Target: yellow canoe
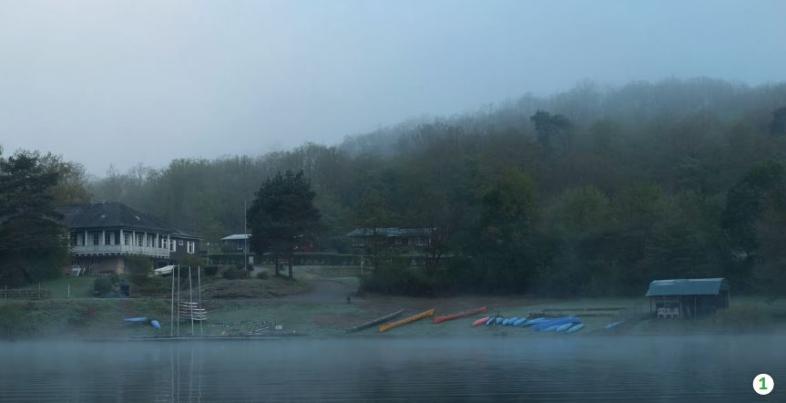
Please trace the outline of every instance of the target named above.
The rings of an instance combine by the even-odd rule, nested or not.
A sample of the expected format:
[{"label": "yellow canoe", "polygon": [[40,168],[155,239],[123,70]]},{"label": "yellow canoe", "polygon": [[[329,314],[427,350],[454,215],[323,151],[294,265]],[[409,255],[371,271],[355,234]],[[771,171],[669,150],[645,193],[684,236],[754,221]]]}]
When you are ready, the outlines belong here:
[{"label": "yellow canoe", "polygon": [[419,320],[433,316],[435,312],[434,308],[420,313],[415,315],[392,322],[380,325],[379,328],[379,332],[384,332],[388,330],[414,322]]}]

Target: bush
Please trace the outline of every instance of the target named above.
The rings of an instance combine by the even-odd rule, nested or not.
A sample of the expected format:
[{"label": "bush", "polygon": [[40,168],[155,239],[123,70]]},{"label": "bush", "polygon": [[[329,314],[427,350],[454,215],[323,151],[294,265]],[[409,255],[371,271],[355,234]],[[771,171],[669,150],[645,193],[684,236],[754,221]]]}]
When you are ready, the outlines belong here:
[{"label": "bush", "polygon": [[144,275],[132,275],[128,275],[128,279],[132,286],[131,293],[135,296],[166,296],[170,293],[171,281],[171,277],[151,277]]},{"label": "bush", "polygon": [[97,277],[94,282],[94,295],[99,296],[104,296],[108,294],[113,291],[114,285],[113,279],[109,277]]},{"label": "bush", "polygon": [[225,279],[231,280],[248,278],[248,271],[244,270],[241,268],[231,268],[226,270],[222,273],[222,277]]},{"label": "bush", "polygon": [[386,294],[401,294],[415,296],[431,296],[435,294],[437,288],[434,279],[430,277],[424,272],[423,268],[410,268],[392,265],[378,267],[370,275],[364,276],[361,280],[361,290]]},{"label": "bush", "polygon": [[217,275],[219,268],[218,266],[206,266],[204,269],[204,274],[207,276],[213,276]]}]

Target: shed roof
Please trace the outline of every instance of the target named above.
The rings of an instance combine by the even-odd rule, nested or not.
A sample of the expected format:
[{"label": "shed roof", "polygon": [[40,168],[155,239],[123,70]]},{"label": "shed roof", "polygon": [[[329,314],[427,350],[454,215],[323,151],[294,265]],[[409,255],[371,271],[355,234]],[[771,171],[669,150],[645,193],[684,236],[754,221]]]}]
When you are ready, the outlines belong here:
[{"label": "shed roof", "polygon": [[222,241],[237,240],[241,240],[250,239],[251,235],[252,234],[232,234],[225,237],[221,238]]},{"label": "shed roof", "polygon": [[397,237],[428,237],[433,232],[433,228],[411,228],[389,227],[381,228],[357,228],[347,234],[348,237],[370,237],[374,236],[379,237],[388,237],[392,238]]},{"label": "shed roof", "polygon": [[717,295],[723,290],[728,290],[729,286],[726,278],[705,278],[701,279],[681,279],[655,280],[650,283],[649,288],[646,294],[647,297],[662,296],[700,295]]}]

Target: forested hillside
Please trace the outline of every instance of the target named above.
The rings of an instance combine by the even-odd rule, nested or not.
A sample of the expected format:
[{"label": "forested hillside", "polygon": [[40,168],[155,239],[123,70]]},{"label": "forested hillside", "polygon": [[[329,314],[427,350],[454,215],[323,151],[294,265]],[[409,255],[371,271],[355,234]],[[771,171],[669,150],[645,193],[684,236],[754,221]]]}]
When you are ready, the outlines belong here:
[{"label": "forested hillside", "polygon": [[474,113],[405,124],[348,139],[338,146],[308,144],[294,150],[259,156],[226,157],[213,160],[180,159],[159,170],[138,167],[124,174],[113,172],[89,185],[94,200],[118,200],[213,239],[242,230],[244,199],[250,202],[263,180],[283,170],[303,171],[311,182],[325,229],[320,246],[328,250],[346,248],[341,236],[355,226],[405,226],[437,228],[436,255],[450,257],[436,260],[426,269],[414,274],[400,268],[380,268],[378,277],[367,282],[371,289],[419,293],[460,291],[487,292],[536,292],[550,294],[639,294],[650,279],[663,277],[728,276],[739,290],[778,292],[786,283],[785,224],[786,84],[752,87],[708,79],[630,84],[620,88],[601,88],[589,83],[545,99],[529,96]]}]

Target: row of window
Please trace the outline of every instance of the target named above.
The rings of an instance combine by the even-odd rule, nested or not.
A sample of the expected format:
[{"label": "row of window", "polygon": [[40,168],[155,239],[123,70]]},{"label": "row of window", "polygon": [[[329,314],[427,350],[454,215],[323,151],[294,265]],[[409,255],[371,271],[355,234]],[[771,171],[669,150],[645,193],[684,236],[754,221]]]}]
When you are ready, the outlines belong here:
[{"label": "row of window", "polygon": [[[189,254],[195,254],[196,241],[171,240],[164,236],[159,235],[156,240],[156,234],[144,233],[136,233],[123,231],[122,236],[122,244],[130,247],[133,241],[133,246],[142,247],[155,247],[164,249],[168,249],[173,252],[177,250],[177,246],[186,246],[186,252]],[[103,243],[100,242],[102,232],[96,231],[86,233],[85,232],[71,232],[70,237],[71,246],[86,246],[90,245],[94,246],[103,245],[121,245],[121,236],[120,231],[105,231]]]}]

